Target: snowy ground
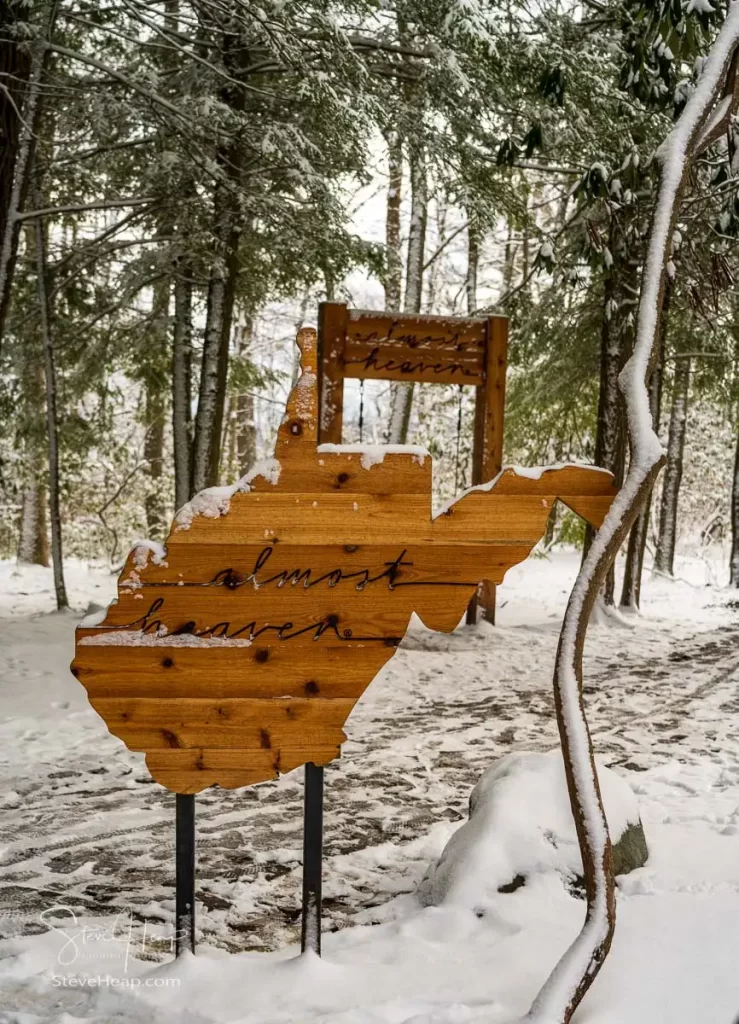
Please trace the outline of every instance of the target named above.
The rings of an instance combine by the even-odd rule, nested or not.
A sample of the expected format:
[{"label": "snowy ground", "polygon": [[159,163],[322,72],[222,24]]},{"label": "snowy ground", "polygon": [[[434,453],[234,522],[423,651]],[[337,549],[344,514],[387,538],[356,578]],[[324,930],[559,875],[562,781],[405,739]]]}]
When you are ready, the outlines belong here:
[{"label": "snowy ground", "polygon": [[[577,564],[572,554],[560,554],[515,568],[500,591],[499,627],[461,628],[450,637],[415,629],[352,714],[342,758],[326,771],[325,959],[295,958],[299,926],[302,773],[237,792],[210,791],[198,797],[199,957],[170,964],[173,893],[173,798],[147,778],[142,759],[111,738],[69,672],[75,622],[90,600],[105,604],[115,590],[113,576],[72,565],[68,578],[76,613],[54,614],[50,575],[0,563],[0,1020],[31,1024],[43,1021],[282,1024],[460,1024],[472,1021],[506,1024],[520,1015],[582,921],[583,904],[550,878],[507,895],[501,913],[481,919],[464,907],[421,908],[412,895],[427,866],[465,817],[469,792],[486,766],[511,750],[549,750],[556,742],[550,679],[559,623]],[[739,607],[707,561],[683,559],[678,581],[648,580],[645,613],[634,625],[594,625],[586,649],[587,707],[597,751],[637,792],[651,855],[646,867],[620,880],[618,928],[611,957],[577,1017],[576,1024],[734,1024],[739,1006]],[[81,932],[95,922],[109,931]]]}]

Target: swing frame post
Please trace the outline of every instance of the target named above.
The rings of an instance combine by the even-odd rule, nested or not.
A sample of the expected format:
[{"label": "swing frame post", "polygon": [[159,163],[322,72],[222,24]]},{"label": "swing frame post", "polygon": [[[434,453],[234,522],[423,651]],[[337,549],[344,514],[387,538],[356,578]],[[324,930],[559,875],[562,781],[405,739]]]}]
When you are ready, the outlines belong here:
[{"label": "swing frame post", "polygon": [[305,766],[304,785],[303,873],[302,902],[301,952],[312,951],[320,956],[321,950],[323,817],[324,768],[308,761]]},{"label": "swing frame post", "polygon": [[[345,303],[323,302],[318,306],[319,443],[340,444],[342,440],[344,379],[380,379],[399,382],[462,384],[476,389],[471,484],[475,486],[493,479],[502,469],[508,334],[508,318],[496,315],[485,318],[466,318],[388,313],[351,309]],[[495,585],[486,581],[469,605],[466,620],[470,625],[476,622],[478,604],[486,621],[495,622]]]},{"label": "swing frame post", "polygon": [[[483,382],[476,390],[472,477],[472,486],[478,485],[492,479],[501,472],[503,463],[503,445],[505,410],[505,391],[507,367],[508,319],[501,317],[491,317],[486,320],[485,372]],[[468,624],[475,624],[477,617],[477,604],[481,607],[484,620],[494,625],[496,606],[496,586],[489,581],[484,581],[480,587],[477,601],[473,600],[468,608],[467,619]]]},{"label": "swing frame post", "polygon": [[176,819],[175,832],[176,842],[175,861],[176,875],[175,886],[176,890],[175,911],[175,955],[179,956],[185,952],[195,952],[195,796],[191,794],[176,793]]}]

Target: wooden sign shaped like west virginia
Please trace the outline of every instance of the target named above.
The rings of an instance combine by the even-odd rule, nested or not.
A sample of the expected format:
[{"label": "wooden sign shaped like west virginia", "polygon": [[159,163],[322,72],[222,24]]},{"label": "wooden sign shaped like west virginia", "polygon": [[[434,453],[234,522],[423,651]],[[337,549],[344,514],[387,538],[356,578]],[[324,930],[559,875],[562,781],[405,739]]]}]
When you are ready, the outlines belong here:
[{"label": "wooden sign shaped like west virginia", "polygon": [[358,699],[395,651],[415,611],[430,629],[453,631],[482,579],[501,583],[507,569],[526,558],[543,533],[556,498],[598,527],[615,495],[611,474],[573,465],[529,474],[506,469],[496,480],[473,489],[432,520],[431,513],[431,459],[413,448],[368,450],[317,444],[316,337],[311,329],[298,335],[303,373],[290,396],[277,441],[275,457],[235,487],[203,491],[177,514],[163,554],[138,545],[130,554],[118,583],[118,597],[99,624],[78,627],[74,672],[110,730],[132,750],[144,752],[153,778],[175,793],[195,793],[216,783],[230,789],[266,780],[310,761],[322,766],[339,755],[346,720]]}]

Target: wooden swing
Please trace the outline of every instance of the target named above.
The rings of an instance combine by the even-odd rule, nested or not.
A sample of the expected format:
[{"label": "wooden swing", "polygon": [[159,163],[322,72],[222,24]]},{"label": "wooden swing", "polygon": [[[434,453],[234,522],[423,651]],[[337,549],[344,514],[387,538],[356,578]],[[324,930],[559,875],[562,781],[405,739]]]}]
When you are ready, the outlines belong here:
[{"label": "wooden swing", "polygon": [[[366,379],[378,379],[404,383],[439,384],[456,384],[462,387],[471,386],[476,388],[471,485],[476,485],[494,478],[502,469],[508,322],[507,317],[467,318],[391,313],[352,309],[342,303],[324,302],[318,306],[319,443],[341,444],[343,428],[344,383],[345,379],[359,379],[361,390]],[[475,623],[478,601],[486,619],[495,622],[495,584],[486,580],[481,582],[476,600],[471,600],[467,614],[468,623]],[[458,421],[457,458],[458,463],[460,424]],[[360,407],[360,422],[363,427],[363,401]]]}]

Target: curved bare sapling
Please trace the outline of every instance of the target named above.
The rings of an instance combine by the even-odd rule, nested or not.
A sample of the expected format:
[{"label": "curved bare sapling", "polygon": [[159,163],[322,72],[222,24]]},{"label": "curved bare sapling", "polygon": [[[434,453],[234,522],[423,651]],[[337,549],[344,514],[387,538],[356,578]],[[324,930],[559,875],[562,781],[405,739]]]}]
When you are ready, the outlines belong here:
[{"label": "curved bare sapling", "polygon": [[569,600],[559,640],[553,682],[556,711],[570,799],[583,862],[587,901],[585,922],[580,933],[556,965],[524,1019],[529,1024],[567,1024],[596,977],[611,947],[616,915],[611,843],[595,766],[592,743],[583,705],[582,678],[583,645],[592,608],[616,555],[650,491],[664,461],[663,448],[653,428],[646,382],[656,351],[671,246],[688,173],[696,158],[725,132],[738,105],[737,50],[739,43],[739,0],[734,1],[710,51],[695,88],[679,118],[656,153],[659,182],[641,285],[634,351],[618,380],[626,402],[631,460],[626,478],[584,561]]}]

